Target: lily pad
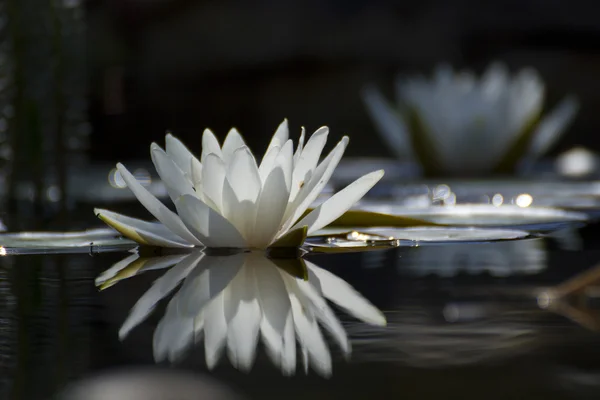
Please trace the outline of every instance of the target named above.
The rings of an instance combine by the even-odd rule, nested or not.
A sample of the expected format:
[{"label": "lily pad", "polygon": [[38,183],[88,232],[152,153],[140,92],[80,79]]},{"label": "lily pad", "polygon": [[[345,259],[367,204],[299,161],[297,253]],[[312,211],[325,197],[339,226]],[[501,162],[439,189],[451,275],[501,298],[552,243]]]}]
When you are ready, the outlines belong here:
[{"label": "lily pad", "polygon": [[76,232],[32,232],[10,233],[0,234],[0,245],[5,255],[45,254],[54,253],[92,253],[127,250],[137,246],[135,242],[121,237],[118,233],[111,229],[102,228]]},{"label": "lily pad", "polygon": [[399,246],[399,240],[392,237],[376,234],[370,234],[357,231],[329,232],[322,230],[320,235],[313,235],[307,239],[303,248],[312,253],[343,253],[360,252],[389,249],[394,248]]},{"label": "lily pad", "polygon": [[504,205],[516,203],[521,195],[528,195],[531,200],[531,206],[540,207],[552,207],[585,213],[591,217],[600,217],[600,181],[566,181],[548,180],[538,181],[516,179],[514,180],[456,180],[432,181],[397,185],[391,190],[402,201],[406,204],[419,198],[428,196],[431,202],[431,192],[444,185],[455,194],[457,203],[476,203],[490,204],[494,196],[499,196]]},{"label": "lily pad", "polygon": [[457,242],[490,242],[522,239],[527,237],[531,234],[526,231],[510,229],[491,229],[468,227],[425,227],[403,228],[374,227],[362,229],[366,233],[372,233],[397,239],[427,244]]},{"label": "lily pad", "polygon": [[392,214],[385,211],[383,212],[377,210],[365,209],[353,209],[348,211],[328,226],[333,227],[360,227],[383,226],[403,227],[426,226],[437,226],[441,224],[425,219],[421,218],[417,215],[411,215],[409,216],[398,213]]},{"label": "lily pad", "polygon": [[[584,223],[589,219],[585,214],[560,210],[552,208],[536,207],[522,207],[507,205],[497,207],[492,205],[478,204],[471,204],[448,206],[433,206],[425,208],[413,208],[380,203],[362,203],[361,210],[392,216],[402,216],[402,218],[412,218],[427,221],[433,224],[441,225],[506,228],[540,232],[545,232]],[[373,223],[372,225],[386,225]]]}]

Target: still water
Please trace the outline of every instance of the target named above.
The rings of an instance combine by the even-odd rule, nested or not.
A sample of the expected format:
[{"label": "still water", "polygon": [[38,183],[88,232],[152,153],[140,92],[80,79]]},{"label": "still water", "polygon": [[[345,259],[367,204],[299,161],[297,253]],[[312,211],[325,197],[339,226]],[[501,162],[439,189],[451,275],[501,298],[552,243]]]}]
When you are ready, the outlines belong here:
[{"label": "still water", "polygon": [[[240,398],[333,399],[399,398],[408,399],[595,399],[600,398],[600,303],[593,286],[594,266],[600,263],[600,228],[590,225],[569,240],[539,239],[495,243],[409,247],[364,253],[307,256],[309,260],[341,277],[387,315],[388,327],[371,327],[342,313],[338,314],[353,343],[352,359],[345,361],[333,343],[329,343],[334,361],[332,378],[325,379],[310,371],[307,377],[300,366],[294,377],[283,377],[260,349],[252,371],[246,374],[232,368],[225,356],[213,372],[206,370],[202,345],[194,347],[178,364],[155,363],[152,350],[152,334],[164,313],[168,299],[163,300],[153,313],[121,342],[118,333],[132,306],[165,270],[147,272],[122,281],[100,292],[93,279],[130,253],[13,256],[0,258],[0,396],[7,399],[54,399],[71,384],[108,372],[124,381],[139,379],[129,374],[143,367],[160,369],[158,375],[147,375],[137,389],[150,391],[139,398],[154,399],[220,398],[177,379],[182,377],[200,382],[215,381],[234,391]],[[586,281],[570,301],[547,310],[539,306],[538,295],[547,288],[554,287],[577,277]],[[92,389],[84,389],[85,398],[120,398],[107,389],[117,387],[114,380],[100,384],[104,397],[92,397]],[[154,385],[168,386],[168,396],[159,395]],[[151,374],[150,369],[141,369],[141,374]]]}]

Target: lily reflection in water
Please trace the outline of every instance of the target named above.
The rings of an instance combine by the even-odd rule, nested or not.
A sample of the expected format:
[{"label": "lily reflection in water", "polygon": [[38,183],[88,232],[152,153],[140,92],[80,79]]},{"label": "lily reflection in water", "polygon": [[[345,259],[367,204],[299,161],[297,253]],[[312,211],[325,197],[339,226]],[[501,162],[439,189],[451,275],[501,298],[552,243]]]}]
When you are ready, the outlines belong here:
[{"label": "lily reflection in water", "polygon": [[230,255],[209,255],[200,250],[193,250],[188,253],[149,258],[142,257],[137,253],[116,264],[97,278],[96,282],[103,290],[123,279],[151,270],[170,267],[135,304],[119,332],[120,338],[124,339],[130,331],[147,318],[159,301],[179,287],[169,302],[164,315],[154,332],[153,349],[156,362],[167,359],[172,362],[181,358],[193,343],[203,339],[206,363],[209,368],[216,366],[225,348],[232,366],[244,371],[250,371],[255,360],[257,344],[260,336],[270,360],[286,375],[294,374],[296,369],[296,342],[299,342],[301,360],[306,373],[310,367],[322,376],[330,376],[332,371],[331,355],[320,329],[319,324],[327,330],[346,356],[350,355],[351,347],[347,334],[326,299],[332,302],[353,316],[369,324],[382,326],[387,323],[384,315],[342,279],[304,259],[268,259],[263,252],[240,252]]}]

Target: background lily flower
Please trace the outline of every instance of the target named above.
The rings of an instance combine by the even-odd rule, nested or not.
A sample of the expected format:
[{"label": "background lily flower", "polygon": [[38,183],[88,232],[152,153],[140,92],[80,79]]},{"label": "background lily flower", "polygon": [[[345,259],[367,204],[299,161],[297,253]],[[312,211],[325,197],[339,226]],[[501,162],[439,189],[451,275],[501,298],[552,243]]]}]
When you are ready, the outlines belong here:
[{"label": "background lily flower", "polygon": [[[266,258],[262,252],[244,252],[226,256],[208,256],[199,250],[194,250],[153,283],[152,287],[137,301],[119,332],[121,339],[125,338],[131,330],[147,318],[160,300],[167,296],[183,281],[181,287],[172,298],[154,333],[154,355],[157,362],[166,359],[173,361],[181,357],[189,347],[203,337],[207,367],[214,368],[226,347],[232,366],[249,372],[255,360],[257,344],[260,336],[271,361],[287,376],[295,373],[297,362],[296,342],[300,344],[302,362],[306,373],[309,366],[322,376],[331,376],[332,360],[328,347],[319,327],[319,323],[327,330],[346,356],[350,356],[351,348],[346,332],[325,299],[329,300],[353,316],[367,323],[382,326],[387,323],[384,315],[342,279],[308,261],[301,259],[276,260]],[[117,281],[142,272],[138,265],[148,265],[150,269],[169,266],[165,257],[140,263],[140,257],[135,255],[117,264],[97,279],[96,283],[106,288]],[[297,277],[285,271],[276,264],[287,263],[286,270],[299,272],[306,277]]]},{"label": "background lily flower", "polygon": [[295,152],[288,132],[288,124],[286,119],[279,125],[259,165],[236,129],[231,129],[221,147],[213,133],[207,129],[203,135],[200,161],[177,139],[170,134],[166,135],[166,150],[153,143],[151,147],[152,160],[176,208],[176,214],[145,189],[120,162],[117,167],[123,179],[138,199],[160,223],[147,222],[105,210],[96,209],[95,213],[105,222],[126,236],[142,244],[171,247],[187,247],[196,246],[263,249],[269,247],[300,246],[307,234],[317,231],[338,218],[369,191],[383,176],[382,169],[361,177],[305,215],[306,211],[324,188],[343,155],[349,139],[344,137],[322,162],[318,163],[329,132],[327,127],[319,128],[304,145],[304,129]]},{"label": "background lily flower", "polygon": [[398,79],[396,89],[399,111],[395,110],[375,87],[367,87],[363,94],[366,106],[380,134],[400,158],[410,160],[416,157],[427,175],[475,175],[513,172],[524,163],[530,163],[538,158],[554,144],[577,112],[578,102],[570,96],[562,102],[549,114],[541,118],[545,92],[544,84],[534,69],[523,69],[512,77],[504,65],[496,63],[491,65],[479,80],[469,71],[455,72],[447,65],[438,66],[431,81],[423,78]]}]

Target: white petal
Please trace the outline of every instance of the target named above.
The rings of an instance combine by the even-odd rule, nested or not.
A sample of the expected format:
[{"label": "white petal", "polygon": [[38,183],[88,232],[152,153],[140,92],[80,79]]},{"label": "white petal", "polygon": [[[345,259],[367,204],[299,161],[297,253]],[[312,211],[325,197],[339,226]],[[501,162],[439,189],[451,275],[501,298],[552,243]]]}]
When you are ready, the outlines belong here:
[{"label": "white petal", "polygon": [[293,159],[293,163],[294,167],[298,164],[298,161],[303,150],[304,143],[305,139],[305,129],[303,126],[301,129],[301,133],[296,150],[294,153]]},{"label": "white petal", "polygon": [[238,273],[244,262],[245,255],[241,253],[235,255],[220,257],[209,256],[205,257],[196,269],[189,275],[178,294],[178,302],[177,306],[179,314],[188,317],[194,317],[204,309],[206,305],[223,291],[231,282]]},{"label": "white petal", "polygon": [[331,377],[332,363],[330,354],[324,339],[321,333],[316,319],[311,309],[310,304],[302,302],[293,288],[293,283],[289,286],[286,281],[286,285],[288,289],[295,329],[297,338],[303,348],[307,350],[312,367],[320,374],[326,377]]},{"label": "white petal", "polygon": [[287,206],[289,193],[289,187],[287,187],[283,170],[279,165],[271,171],[265,182],[257,203],[254,231],[253,236],[248,238],[250,245],[254,247],[266,247],[274,238],[281,226],[284,214]]},{"label": "white petal", "polygon": [[228,331],[227,346],[230,360],[233,366],[247,372],[251,369],[255,356],[261,318],[261,312],[256,293],[256,287],[252,265],[245,265],[231,282],[230,288],[227,293],[229,298],[225,298],[225,313],[228,324]]},{"label": "white petal", "polygon": [[227,288],[212,301],[207,306],[204,313],[204,334],[205,356],[207,366],[210,370],[216,365],[220,358],[226,343],[227,337],[227,323],[224,310],[224,300]]},{"label": "white petal", "polygon": [[294,169],[292,177],[292,185],[290,198],[294,199],[300,188],[306,184],[317,165],[322,151],[326,143],[329,130],[327,127],[321,127],[310,137],[299,157],[298,162],[294,165]]},{"label": "white petal", "polygon": [[318,267],[312,263],[306,260],[306,264],[309,271],[309,281],[318,291],[322,292],[324,296],[355,317],[370,324],[381,326],[386,326],[386,319],[382,312],[369,302],[346,282],[328,271]]},{"label": "white petal", "polygon": [[138,182],[134,176],[120,163],[116,167],[129,188],[144,207],[158,220],[171,231],[185,240],[195,245],[202,245],[202,243],[191,234],[177,215],[171,211]]},{"label": "white petal", "polygon": [[233,158],[228,166],[227,177],[224,184],[223,191],[223,206],[222,211],[224,216],[234,225],[244,238],[248,239],[253,231],[256,212],[256,203],[261,190],[262,184],[254,158],[246,146],[235,151]]},{"label": "white petal", "polygon": [[293,167],[293,144],[292,140],[288,140],[283,146],[280,151],[275,161],[275,166],[281,167],[284,173],[285,180],[286,184],[286,191],[289,193],[291,190]]},{"label": "white petal", "polygon": [[342,139],[330,153],[322,163],[318,166],[309,182],[305,184],[294,200],[289,202],[286,211],[286,220],[282,229],[279,234],[280,236],[286,233],[289,229],[304,213],[321,192],[327,183],[342,157],[349,140],[347,137],[343,137]]},{"label": "white petal", "polygon": [[236,128],[232,128],[227,135],[222,147],[223,159],[225,162],[229,162],[232,158],[234,153],[237,149],[241,147],[246,146],[244,141]]},{"label": "white petal", "polygon": [[243,146],[235,150],[232,158],[228,165],[227,178],[233,189],[239,202],[249,201],[255,203],[260,193],[261,185],[261,181],[256,162],[253,155],[247,147]]},{"label": "white petal", "polygon": [[184,194],[195,195],[195,193],[191,181],[184,174],[184,173],[164,151],[157,144],[153,143],[151,146],[151,158],[161,179],[166,187],[172,201],[174,201]]},{"label": "white petal", "polygon": [[203,187],[202,188],[204,196],[209,199],[216,207],[217,211],[221,211],[222,207],[223,187],[226,174],[226,167],[224,161],[215,154],[209,154],[204,159],[202,178]]},{"label": "white petal", "polygon": [[362,93],[362,97],[371,118],[381,136],[399,158],[408,160],[413,159],[412,146],[408,129],[401,118],[393,108],[386,100],[379,90],[374,87],[369,86],[364,89]]},{"label": "white petal", "polygon": [[291,230],[299,228],[303,226],[308,226],[308,235],[321,229],[341,216],[366,194],[383,176],[384,172],[382,169],[368,174],[358,179],[322,203],[296,224]]},{"label": "white petal", "polygon": [[267,149],[265,155],[269,152],[272,147],[277,146],[281,147],[289,138],[289,133],[288,122],[285,118],[282,123],[278,127],[274,135],[271,140]]},{"label": "white petal", "polygon": [[172,291],[179,283],[183,279],[187,276],[203,257],[203,252],[197,251],[191,254],[168,271],[153,283],[152,287],[141,296],[132,309],[128,317],[120,329],[119,336],[122,339],[127,336],[130,331],[140,323],[145,320],[158,302]]},{"label": "white petal", "polygon": [[176,164],[184,173],[190,180],[192,175],[191,167],[193,161],[200,163],[196,158],[182,142],[169,133],[165,138],[165,149],[167,154]]},{"label": "white petal", "polygon": [[163,225],[157,222],[150,222],[130,217],[103,209],[94,209],[95,214],[105,222],[125,236],[141,244],[163,247],[191,247],[193,245],[176,235]]},{"label": "white petal", "polygon": [[268,259],[261,257],[256,261],[256,265],[255,275],[257,290],[257,295],[263,314],[260,327],[263,340],[269,354],[273,358],[273,362],[287,375],[293,375],[296,365],[296,353],[294,328],[291,310],[291,306],[286,287],[275,265]]},{"label": "white petal", "polygon": [[207,154],[213,153],[218,156],[222,158],[223,156],[219,143],[213,132],[206,128],[203,133],[202,142],[201,163],[204,164],[204,159]]},{"label": "white petal", "polygon": [[223,190],[223,207],[222,212],[226,219],[234,226],[244,239],[246,244],[248,243],[248,239],[253,231],[256,212],[256,204],[250,201],[238,201],[237,197],[228,179],[225,179]]},{"label": "white petal", "polygon": [[280,151],[281,146],[272,146],[266,153],[261,162],[259,168],[259,174],[264,185],[264,183],[267,177],[275,165],[275,161]]},{"label": "white petal", "polygon": [[190,160],[190,178],[194,187],[198,193],[202,193],[203,182],[202,178],[203,170],[203,165],[195,157]]},{"label": "white petal", "polygon": [[224,217],[194,196],[188,195],[184,195],[178,199],[175,203],[178,212],[188,228],[196,237],[204,239],[203,243],[210,247],[231,247],[240,248],[245,247],[245,242],[239,231]]},{"label": "white petal", "polygon": [[579,108],[579,104],[576,98],[572,97],[568,97],[562,101],[559,105],[555,107],[553,111],[542,119],[538,125],[535,132],[532,137],[532,141],[529,148],[527,156],[537,158],[547,151],[556,141],[564,131],[566,127],[572,120],[576,114]]}]

